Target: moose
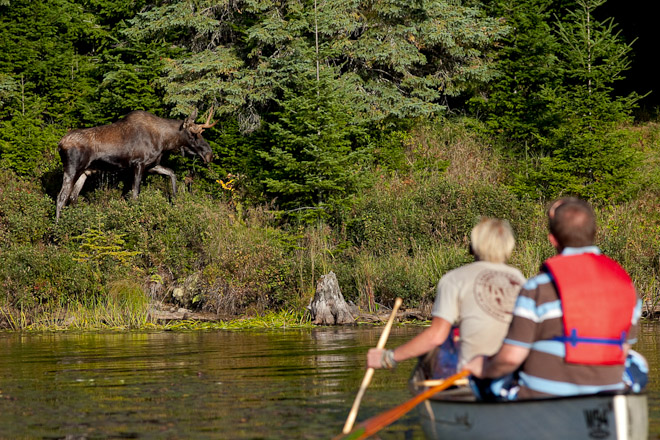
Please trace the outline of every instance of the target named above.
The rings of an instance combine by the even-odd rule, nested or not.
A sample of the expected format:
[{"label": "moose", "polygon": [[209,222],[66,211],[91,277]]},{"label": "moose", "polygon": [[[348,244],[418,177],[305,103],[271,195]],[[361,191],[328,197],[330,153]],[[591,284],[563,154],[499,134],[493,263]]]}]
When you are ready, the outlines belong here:
[{"label": "moose", "polygon": [[69,201],[75,202],[88,176],[98,170],[115,169],[132,169],[133,173],[132,194],[133,198],[137,198],[144,172],[156,173],[171,177],[172,195],[176,195],[176,177],[172,170],[159,164],[164,153],[179,150],[184,154],[197,155],[207,164],[213,160],[213,154],[209,145],[202,137],[203,130],[213,127],[217,122],[210,124],[213,113],[212,107],[204,124],[196,124],[197,110],[195,109],[190,116],[183,121],[162,118],[145,111],[133,111],[118,121],[108,125],[74,130],[66,134],[58,143],[58,151],[62,161],[64,173],[62,187],[57,197],[56,210],[56,223],[63,208]]}]

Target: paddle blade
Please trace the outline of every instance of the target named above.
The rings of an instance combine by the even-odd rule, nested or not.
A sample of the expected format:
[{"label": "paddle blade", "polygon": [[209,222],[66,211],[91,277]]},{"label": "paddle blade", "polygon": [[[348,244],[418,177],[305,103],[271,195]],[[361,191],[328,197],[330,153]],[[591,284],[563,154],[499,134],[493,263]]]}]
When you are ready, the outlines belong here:
[{"label": "paddle blade", "polygon": [[371,418],[357,425],[352,431],[347,434],[341,434],[332,440],[358,440],[368,438],[383,428],[388,426],[400,418],[411,410],[420,403],[441,391],[448,388],[457,381],[469,375],[469,370],[464,370],[448,378],[440,385],[433,387],[419,394],[398,406]]}]

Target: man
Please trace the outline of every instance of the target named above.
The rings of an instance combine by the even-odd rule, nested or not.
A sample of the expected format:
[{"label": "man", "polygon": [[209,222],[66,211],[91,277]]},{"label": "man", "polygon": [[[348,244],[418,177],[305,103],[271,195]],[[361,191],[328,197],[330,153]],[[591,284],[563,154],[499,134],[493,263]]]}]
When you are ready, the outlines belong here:
[{"label": "man", "polygon": [[367,356],[367,366],[374,368],[394,368],[398,362],[425,354],[447,341],[452,325],[458,325],[460,332],[460,343],[458,361],[459,368],[471,358],[480,354],[491,354],[497,351],[506,333],[517,294],[525,279],[520,271],[505,264],[510,256],[515,244],[512,230],[507,221],[495,219],[483,219],[471,232],[471,251],[476,261],[451,271],[443,276],[437,285],[437,294],[433,308],[431,325],[410,341],[394,350],[370,349]]},{"label": "man", "polygon": [[510,327],[500,350],[491,357],[480,356],[470,361],[466,366],[476,378],[501,378],[518,371],[518,387],[504,388],[497,382],[488,389],[498,397],[525,399],[622,391],[626,388],[623,379],[629,348],[635,341],[638,320],[641,314],[641,305],[629,276],[617,263],[605,256],[593,245],[596,231],[595,215],[590,205],[584,201],[573,198],[562,198],[553,203],[548,212],[549,240],[559,254],[545,261],[541,273],[526,282],[516,302]]}]

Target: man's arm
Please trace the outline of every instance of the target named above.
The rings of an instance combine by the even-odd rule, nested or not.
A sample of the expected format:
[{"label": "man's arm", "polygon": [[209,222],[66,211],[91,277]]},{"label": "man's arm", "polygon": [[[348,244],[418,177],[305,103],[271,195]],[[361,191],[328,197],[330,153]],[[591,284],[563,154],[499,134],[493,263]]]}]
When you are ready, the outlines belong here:
[{"label": "man's arm", "polygon": [[490,357],[478,356],[474,358],[466,364],[465,368],[471,371],[472,375],[479,378],[498,378],[514,372],[520,367],[529,354],[530,349],[521,346],[505,343],[496,354]]},{"label": "man's arm", "polygon": [[[451,323],[441,318],[433,317],[430,327],[428,327],[421,333],[406,343],[400,346],[394,350],[394,360],[398,362],[419,356],[429,352],[429,351],[445,342],[451,328]],[[367,360],[367,367],[374,368],[382,368],[381,361],[385,350],[372,348],[368,351]]]}]

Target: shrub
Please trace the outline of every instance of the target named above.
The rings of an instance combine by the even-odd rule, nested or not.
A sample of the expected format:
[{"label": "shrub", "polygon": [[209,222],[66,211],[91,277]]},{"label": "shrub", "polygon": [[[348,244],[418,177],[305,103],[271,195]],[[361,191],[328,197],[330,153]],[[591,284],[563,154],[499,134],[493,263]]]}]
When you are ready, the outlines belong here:
[{"label": "shrub", "polygon": [[438,243],[446,243],[456,241],[467,243],[469,233],[480,217],[487,216],[507,219],[514,225],[524,225],[532,211],[531,205],[520,201],[504,188],[477,183],[469,186],[458,185],[439,179],[420,181],[413,179],[400,180],[395,178],[381,186],[373,189],[355,203],[350,212],[343,214],[346,227],[347,239],[359,247],[373,249],[376,254],[387,254],[399,249],[411,252],[418,247],[426,249]]},{"label": "shrub", "polygon": [[226,214],[226,210],[219,204],[215,206],[206,197],[183,194],[178,197],[174,204],[170,203],[160,191],[147,187],[136,200],[125,200],[119,197],[112,191],[96,191],[104,195],[96,196],[94,203],[79,203],[76,207],[68,209],[55,230],[55,237],[59,243],[76,248],[78,245],[74,238],[85,233],[90,225],[104,225],[103,229],[117,235],[121,235],[125,251],[140,253],[141,267],[166,268],[165,272],[176,278],[185,276],[201,268],[205,262],[204,238],[210,225]]},{"label": "shrub", "polygon": [[52,246],[15,245],[3,251],[3,263],[0,267],[0,294],[4,305],[27,310],[46,304],[63,306],[73,302],[84,302],[99,296],[104,290],[102,281],[90,263],[76,261],[75,255],[65,249]]},{"label": "shrub", "polygon": [[266,226],[225,219],[212,224],[204,246],[210,260],[203,271],[206,292],[203,295],[203,308],[217,313],[238,314],[249,310],[253,312],[263,312],[264,310],[298,303],[292,269],[292,257],[290,241],[282,232]]},{"label": "shrub", "polygon": [[10,171],[0,170],[0,249],[14,244],[40,243],[50,230],[52,222],[50,218],[52,207],[52,202],[35,183],[18,177]]}]

